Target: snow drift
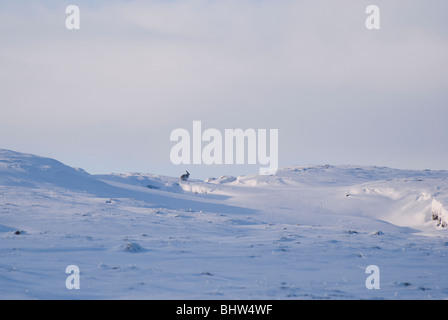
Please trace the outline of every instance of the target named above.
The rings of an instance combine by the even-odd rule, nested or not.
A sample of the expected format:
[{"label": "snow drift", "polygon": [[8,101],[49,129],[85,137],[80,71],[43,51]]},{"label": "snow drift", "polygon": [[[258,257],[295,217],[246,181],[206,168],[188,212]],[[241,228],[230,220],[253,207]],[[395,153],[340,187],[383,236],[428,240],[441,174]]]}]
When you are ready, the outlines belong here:
[{"label": "snow drift", "polygon": [[439,199],[434,199],[432,200],[431,213],[431,219],[435,221],[437,221],[437,226],[439,226],[443,228],[447,228],[448,226],[448,213],[447,206],[448,202],[447,201],[448,199],[444,196],[443,200]]}]

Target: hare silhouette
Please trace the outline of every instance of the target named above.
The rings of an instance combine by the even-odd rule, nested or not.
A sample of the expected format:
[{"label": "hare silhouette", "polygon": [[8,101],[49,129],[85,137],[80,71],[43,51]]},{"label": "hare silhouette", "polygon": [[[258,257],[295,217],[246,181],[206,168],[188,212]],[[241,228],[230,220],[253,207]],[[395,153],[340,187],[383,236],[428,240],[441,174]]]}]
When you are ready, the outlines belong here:
[{"label": "hare silhouette", "polygon": [[190,175],[191,174],[187,171],[186,170],[186,174],[181,175],[180,179],[183,181],[187,181]]}]

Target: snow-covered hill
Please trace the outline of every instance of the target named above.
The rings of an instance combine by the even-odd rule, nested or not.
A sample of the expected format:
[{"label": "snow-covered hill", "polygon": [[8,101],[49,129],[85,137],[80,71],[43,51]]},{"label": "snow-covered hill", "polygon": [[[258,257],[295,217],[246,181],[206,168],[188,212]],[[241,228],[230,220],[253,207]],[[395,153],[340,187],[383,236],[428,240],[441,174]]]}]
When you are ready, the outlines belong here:
[{"label": "snow-covered hill", "polygon": [[[421,299],[448,297],[447,259],[448,243],[448,172],[399,170],[381,167],[335,166],[312,166],[283,168],[272,176],[215,177],[203,181],[194,179],[194,171],[189,181],[183,182],[179,178],[140,173],[126,174],[91,175],[80,169],[74,169],[54,160],[0,149],[0,298],[51,299],[106,299],[127,298],[150,299]],[[368,290],[365,285],[367,265],[377,265],[381,272],[381,289]],[[81,272],[79,290],[68,290],[65,285],[67,265],[77,265]]]}]

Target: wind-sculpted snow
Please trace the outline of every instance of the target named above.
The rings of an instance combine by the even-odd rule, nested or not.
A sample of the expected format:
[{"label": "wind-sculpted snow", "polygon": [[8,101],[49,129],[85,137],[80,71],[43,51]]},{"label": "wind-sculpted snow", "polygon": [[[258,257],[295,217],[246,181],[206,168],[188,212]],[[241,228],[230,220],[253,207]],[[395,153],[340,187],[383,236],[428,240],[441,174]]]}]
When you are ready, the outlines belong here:
[{"label": "wind-sculpted snow", "polygon": [[[0,149],[0,299],[7,299],[242,299],[442,299],[448,297],[448,281],[446,275],[448,243],[446,223],[447,217],[448,175],[446,171],[423,171],[401,170],[380,167],[338,166],[298,166],[279,169],[276,175],[226,176],[211,177],[204,181],[195,179],[193,171],[189,180],[142,173],[91,175],[80,169],[74,169],[54,160]],[[65,268],[75,264],[81,271],[80,290],[67,290]],[[375,264],[381,271],[381,288],[370,290],[366,288],[366,268]]]},{"label": "wind-sculpted snow", "polygon": [[75,169],[67,166],[55,160],[47,158],[40,157],[33,155],[20,153],[3,149],[0,149],[0,183],[3,185],[13,186],[38,187],[44,184],[65,188],[72,190],[83,191],[97,192],[103,189],[108,189],[108,186],[97,179],[91,176],[82,169]]}]

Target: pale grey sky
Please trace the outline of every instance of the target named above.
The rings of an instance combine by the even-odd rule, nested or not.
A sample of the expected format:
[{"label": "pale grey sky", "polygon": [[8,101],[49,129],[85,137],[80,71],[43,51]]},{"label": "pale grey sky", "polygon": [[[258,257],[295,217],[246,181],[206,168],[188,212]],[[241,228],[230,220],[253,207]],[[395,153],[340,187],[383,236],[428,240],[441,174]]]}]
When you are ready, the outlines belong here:
[{"label": "pale grey sky", "polygon": [[[174,143],[169,141],[170,132],[178,127],[192,131],[192,120],[201,120],[204,128],[228,129],[243,128],[279,129],[279,166],[307,164],[352,164],[424,169],[447,169],[448,107],[448,3],[439,0],[419,1],[298,0],[294,1],[272,0],[99,1],[26,1],[6,0],[0,3],[0,147],[55,158],[69,165],[83,168],[91,173],[140,171],[177,176],[187,170],[197,177],[258,173],[258,166],[173,166],[170,161],[170,150]],[[81,30],[65,29],[65,8],[70,4],[77,4],[81,11]],[[367,30],[364,24],[366,18],[365,9],[371,3],[381,9],[381,30]]]}]

